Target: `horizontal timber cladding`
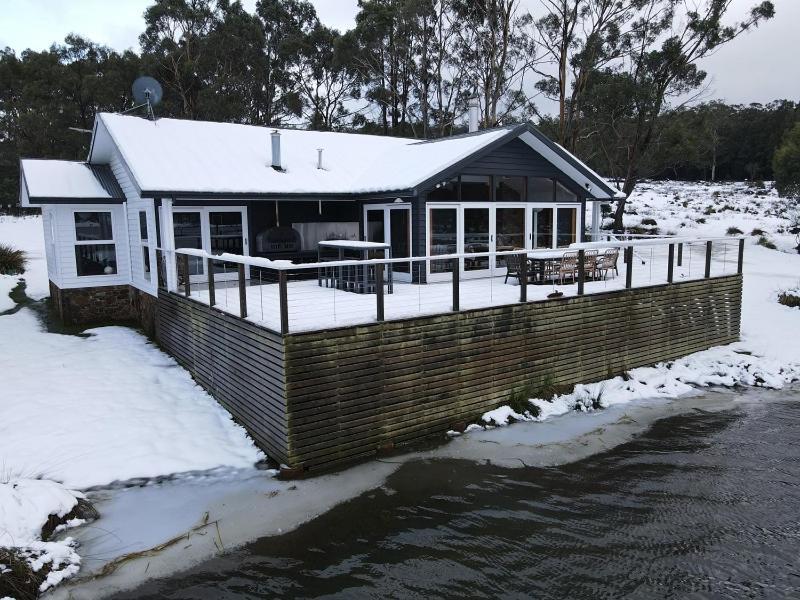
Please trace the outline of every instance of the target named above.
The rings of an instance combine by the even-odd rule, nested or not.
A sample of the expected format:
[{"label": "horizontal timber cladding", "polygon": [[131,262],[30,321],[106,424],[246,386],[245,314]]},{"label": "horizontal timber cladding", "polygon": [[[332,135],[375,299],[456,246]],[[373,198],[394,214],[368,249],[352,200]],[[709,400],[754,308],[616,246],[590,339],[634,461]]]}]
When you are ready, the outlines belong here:
[{"label": "horizontal timber cladding", "polygon": [[226,408],[270,457],[280,462],[287,462],[287,430],[284,376],[284,344],[281,336],[259,326],[172,293],[160,290],[158,300],[156,341],[191,373],[195,380]]},{"label": "horizontal timber cladding", "polygon": [[330,468],[374,455],[379,448],[408,442],[427,435],[444,432],[455,422],[471,419],[509,400],[511,393],[548,375],[558,386],[600,380],[632,368],[672,359],[739,339],[742,280],[739,275],[469,311],[290,335],[285,336],[286,398],[288,433],[288,464],[316,470]]}]

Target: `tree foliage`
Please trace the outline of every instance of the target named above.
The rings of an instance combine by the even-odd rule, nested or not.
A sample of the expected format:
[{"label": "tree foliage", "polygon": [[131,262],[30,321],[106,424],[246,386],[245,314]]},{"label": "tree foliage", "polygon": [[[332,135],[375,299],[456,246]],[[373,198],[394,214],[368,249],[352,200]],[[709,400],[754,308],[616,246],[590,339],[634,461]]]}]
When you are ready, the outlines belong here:
[{"label": "tree foliage", "polygon": [[[469,97],[478,96],[483,128],[536,118],[543,130],[629,193],[640,177],[767,179],[785,171],[786,160],[772,155],[798,117],[798,105],[786,100],[765,105],[729,106],[720,102],[694,103],[694,95],[702,91],[706,76],[697,61],[775,14],[772,2],[760,0],[744,21],[736,24],[725,19],[732,0],[542,0],[524,5],[521,0],[360,0],[354,29],[341,33],[321,23],[310,0],[258,0],[252,13],[237,0],[153,0],[145,12],[139,52],[117,52],[73,34],[44,52],[0,50],[0,202],[11,203],[18,194],[18,156],[80,159],[86,155],[91,127],[97,112],[131,110],[130,85],[141,74],[153,75],[165,85],[158,116],[432,138],[464,131]],[[557,115],[542,115],[535,104],[542,96],[557,103]]]},{"label": "tree foliage", "polygon": [[781,145],[774,154],[773,167],[777,189],[782,196],[791,197],[800,200],[800,120],[786,135]]}]

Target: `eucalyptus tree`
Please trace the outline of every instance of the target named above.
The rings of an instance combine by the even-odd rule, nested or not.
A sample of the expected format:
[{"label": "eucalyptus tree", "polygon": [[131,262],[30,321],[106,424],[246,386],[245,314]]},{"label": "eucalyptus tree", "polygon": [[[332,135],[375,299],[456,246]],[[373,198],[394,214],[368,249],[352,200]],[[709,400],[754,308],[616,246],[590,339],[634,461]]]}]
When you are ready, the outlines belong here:
[{"label": "eucalyptus tree", "polygon": [[144,14],[145,30],[140,37],[140,44],[143,52],[158,65],[163,83],[179,98],[179,114],[187,118],[194,119],[198,117],[198,98],[202,85],[200,66],[204,53],[207,49],[206,38],[219,21],[221,9],[218,2],[211,0],[155,0],[154,4],[147,8]]},{"label": "eucalyptus tree", "polygon": [[473,90],[479,101],[481,109],[481,122],[484,127],[492,127],[510,120],[518,120],[531,114],[533,106],[525,89],[526,82],[536,63],[536,48],[533,36],[533,19],[529,13],[521,10],[519,0],[485,0],[479,3],[468,0],[453,0],[453,9],[460,26],[458,30],[457,55],[465,70],[466,82]]},{"label": "eucalyptus tree", "polygon": [[263,32],[264,71],[259,74],[263,79],[261,98],[258,103],[259,113],[258,121],[272,125],[277,125],[302,116],[303,102],[298,79],[300,54],[306,39],[318,24],[318,19],[313,5],[305,0],[259,0],[256,5],[256,13],[260,19]]}]

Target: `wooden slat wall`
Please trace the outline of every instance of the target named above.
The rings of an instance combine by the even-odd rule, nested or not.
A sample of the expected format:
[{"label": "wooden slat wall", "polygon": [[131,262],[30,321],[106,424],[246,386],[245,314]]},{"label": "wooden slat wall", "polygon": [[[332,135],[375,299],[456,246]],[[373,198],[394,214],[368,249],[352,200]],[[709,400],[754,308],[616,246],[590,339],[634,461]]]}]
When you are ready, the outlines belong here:
[{"label": "wooden slat wall", "polygon": [[161,289],[158,299],[156,338],[160,345],[190,371],[195,380],[218,400],[247,430],[259,446],[272,458],[284,463],[288,461],[283,338],[279,335],[251,323]]},{"label": "wooden slat wall", "polygon": [[371,456],[386,443],[400,444],[447,429],[452,423],[474,417],[507,401],[512,391],[548,373],[559,385],[600,380],[638,366],[649,365],[739,339],[742,276],[732,276],[552,301],[536,302],[422,318],[290,335],[285,338],[288,464],[314,469],[326,469]]}]

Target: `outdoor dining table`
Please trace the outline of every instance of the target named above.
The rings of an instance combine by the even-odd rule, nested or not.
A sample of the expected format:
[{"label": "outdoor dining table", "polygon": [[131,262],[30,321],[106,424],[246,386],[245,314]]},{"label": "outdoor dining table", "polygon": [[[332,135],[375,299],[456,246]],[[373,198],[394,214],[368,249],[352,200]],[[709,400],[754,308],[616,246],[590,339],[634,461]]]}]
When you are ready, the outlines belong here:
[{"label": "outdoor dining table", "polygon": [[[319,269],[318,274],[318,285],[322,286],[324,281],[326,286],[358,293],[376,293],[375,265],[364,264],[356,266],[343,266]],[[347,240],[328,240],[318,242],[318,261],[345,260],[345,252],[349,251],[358,253],[361,260],[368,260],[372,251],[384,251],[384,258],[391,259],[391,247],[387,243]],[[387,293],[392,294],[392,263],[387,263],[385,269],[384,280],[387,284]],[[329,249],[337,251],[337,258],[323,258],[322,253],[323,249]]]},{"label": "outdoor dining table", "polygon": [[534,283],[541,284],[547,283],[544,276],[546,263],[556,260],[560,260],[567,249],[561,249],[559,250],[538,250],[528,253],[527,257],[531,267],[530,272],[533,276]]}]

